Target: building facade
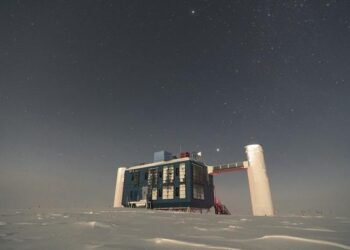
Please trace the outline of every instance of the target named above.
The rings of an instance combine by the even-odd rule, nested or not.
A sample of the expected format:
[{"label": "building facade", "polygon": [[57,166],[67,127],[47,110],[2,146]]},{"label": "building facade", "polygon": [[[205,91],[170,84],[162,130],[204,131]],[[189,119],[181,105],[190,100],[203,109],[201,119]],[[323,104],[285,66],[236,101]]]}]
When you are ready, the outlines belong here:
[{"label": "building facade", "polygon": [[185,158],[175,159],[131,167],[126,169],[124,173],[124,177],[122,203],[123,207],[134,207],[145,204],[148,208],[157,208],[161,209],[172,208],[209,208],[213,206],[214,198],[213,176],[208,174],[208,167],[200,161],[196,161],[186,156]]}]

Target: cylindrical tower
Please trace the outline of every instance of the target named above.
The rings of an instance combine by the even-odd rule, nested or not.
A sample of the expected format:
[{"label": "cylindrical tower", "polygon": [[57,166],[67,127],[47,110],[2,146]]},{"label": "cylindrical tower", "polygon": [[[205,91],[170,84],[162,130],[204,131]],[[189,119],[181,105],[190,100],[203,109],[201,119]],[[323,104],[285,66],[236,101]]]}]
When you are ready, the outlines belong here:
[{"label": "cylindrical tower", "polygon": [[114,199],[114,203],[113,207],[117,208],[124,207],[122,206],[122,202],[124,183],[124,176],[126,168],[124,167],[119,167],[117,172],[116,183],[115,195]]},{"label": "cylindrical tower", "polygon": [[248,178],[251,200],[253,216],[274,216],[274,211],[272,201],[270,188],[269,181],[266,171],[265,163],[264,159],[263,150],[261,146],[257,144],[252,145],[248,145],[245,147],[248,163],[247,171],[248,175]]}]

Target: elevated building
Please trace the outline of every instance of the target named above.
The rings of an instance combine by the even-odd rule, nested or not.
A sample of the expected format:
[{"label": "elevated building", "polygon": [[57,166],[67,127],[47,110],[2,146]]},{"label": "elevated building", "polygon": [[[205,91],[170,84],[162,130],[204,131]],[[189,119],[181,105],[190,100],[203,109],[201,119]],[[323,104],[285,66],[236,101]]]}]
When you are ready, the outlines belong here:
[{"label": "elevated building", "polygon": [[242,162],[227,164],[216,166],[208,166],[201,161],[200,154],[195,153],[191,154],[186,152],[177,157],[166,151],[162,151],[154,153],[154,162],[128,167],[119,167],[117,175],[116,187],[114,203],[114,207],[142,207],[160,209],[207,209],[214,207],[216,212],[221,213],[228,210],[214,195],[214,185],[213,178],[215,175],[237,171],[246,170],[248,178],[250,191],[253,215],[262,216],[271,216],[274,214],[268,178],[266,172],[265,164],[262,149],[260,145],[250,145],[246,147],[247,160]]}]

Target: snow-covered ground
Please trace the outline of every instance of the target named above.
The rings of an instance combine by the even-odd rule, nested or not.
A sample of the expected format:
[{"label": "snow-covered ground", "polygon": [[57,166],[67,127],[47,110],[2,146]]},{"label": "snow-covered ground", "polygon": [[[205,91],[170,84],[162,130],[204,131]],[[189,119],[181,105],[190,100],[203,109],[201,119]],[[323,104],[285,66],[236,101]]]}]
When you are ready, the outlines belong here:
[{"label": "snow-covered ground", "polygon": [[166,212],[141,209],[98,209],[94,210],[80,210],[54,211],[32,210],[0,211],[0,249],[152,249],[287,249],[350,249],[350,219],[346,218],[302,217],[293,216],[287,217],[264,217],[220,216],[209,214],[197,214]]}]

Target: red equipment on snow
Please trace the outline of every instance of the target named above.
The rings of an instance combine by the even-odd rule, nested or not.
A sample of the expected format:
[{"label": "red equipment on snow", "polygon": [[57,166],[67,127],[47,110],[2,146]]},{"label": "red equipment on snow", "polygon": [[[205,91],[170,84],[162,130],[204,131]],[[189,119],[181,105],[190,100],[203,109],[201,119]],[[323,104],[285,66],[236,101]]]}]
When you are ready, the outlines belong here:
[{"label": "red equipment on snow", "polygon": [[220,200],[216,197],[214,197],[214,204],[215,214],[228,215],[230,215],[231,214],[225,205],[222,204]]}]

